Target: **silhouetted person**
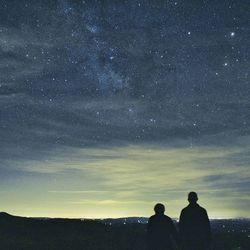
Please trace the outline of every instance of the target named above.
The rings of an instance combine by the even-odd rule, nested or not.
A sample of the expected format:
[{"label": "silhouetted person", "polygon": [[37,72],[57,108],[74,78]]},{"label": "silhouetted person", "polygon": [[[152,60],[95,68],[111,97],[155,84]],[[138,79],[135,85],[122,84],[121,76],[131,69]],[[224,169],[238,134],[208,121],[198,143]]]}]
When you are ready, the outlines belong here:
[{"label": "silhouetted person", "polygon": [[156,215],[151,216],[149,219],[147,227],[148,247],[148,249],[153,250],[170,250],[175,249],[176,244],[177,240],[177,233],[174,225],[173,222],[170,217],[169,217],[164,214],[165,210],[165,208],[163,204],[157,203],[154,208],[155,214]]},{"label": "silhouetted person", "polygon": [[183,250],[206,250],[211,249],[211,232],[209,219],[206,210],[197,203],[198,199],[198,195],[194,192],[189,192],[188,197],[189,205],[182,210],[179,221],[179,225],[181,244]]}]

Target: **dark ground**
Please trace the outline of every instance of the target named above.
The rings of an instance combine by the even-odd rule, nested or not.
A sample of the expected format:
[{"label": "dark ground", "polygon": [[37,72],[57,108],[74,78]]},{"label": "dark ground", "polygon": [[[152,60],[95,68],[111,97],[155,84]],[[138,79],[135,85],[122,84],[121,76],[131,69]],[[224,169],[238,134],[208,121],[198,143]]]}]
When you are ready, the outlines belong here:
[{"label": "dark ground", "polygon": [[[122,223],[118,223],[112,226],[96,221],[86,220],[82,221],[78,219],[35,219],[11,216],[2,212],[0,215],[0,249],[3,250],[61,250],[112,250],[142,250],[146,249],[145,241],[146,229],[145,224],[133,223],[129,223],[125,225]],[[214,243],[214,250],[250,250],[250,220],[225,220],[212,222]]]}]

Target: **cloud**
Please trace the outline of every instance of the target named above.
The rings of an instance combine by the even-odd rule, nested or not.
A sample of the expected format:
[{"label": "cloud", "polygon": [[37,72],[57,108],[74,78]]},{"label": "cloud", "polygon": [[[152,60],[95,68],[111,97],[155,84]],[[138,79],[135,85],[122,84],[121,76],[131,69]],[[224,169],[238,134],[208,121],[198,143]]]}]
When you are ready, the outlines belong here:
[{"label": "cloud", "polygon": [[[3,7],[0,11],[3,21],[0,27],[0,159],[1,179],[7,178],[17,181],[19,177],[30,182],[32,178],[48,182],[66,175],[73,176],[79,175],[95,190],[91,183],[102,183],[108,189],[121,189],[120,196],[133,200],[133,189],[144,190],[159,198],[163,198],[163,192],[168,192],[172,199],[178,194],[185,191],[189,183],[197,183],[197,188],[205,193],[210,189],[217,193],[219,187],[230,192],[232,188],[242,190],[250,185],[242,176],[247,173],[247,164],[249,160],[249,125],[250,121],[249,108],[249,57],[247,13],[242,2],[237,9],[233,5],[230,11],[235,20],[225,14],[225,3],[216,3],[217,8],[209,4],[203,9],[203,3],[187,3],[176,6],[170,3],[161,4],[161,8],[152,3],[137,4],[133,2],[101,4],[95,5],[91,2],[60,1],[43,4],[41,0],[35,3],[15,1],[3,3]],[[229,178],[237,177],[228,186],[223,174]],[[218,11],[217,19],[210,11]],[[102,200],[115,200],[110,192],[111,197]],[[236,32],[234,38],[229,35],[232,31]],[[155,185],[155,190],[150,189],[150,184]],[[146,147],[153,147],[151,153]],[[75,184],[76,190],[83,190]],[[172,164],[176,167],[171,173]],[[180,181],[175,184],[174,178]],[[170,181],[163,187],[166,180]],[[159,178],[159,183],[154,182]]]},{"label": "cloud", "polygon": [[[226,148],[220,147],[170,148],[156,145],[147,146],[141,145],[118,148],[98,148],[73,150],[69,155],[65,154],[63,158],[54,158],[46,162],[38,162],[26,161],[24,166],[19,166],[22,171],[26,171],[37,179],[37,187],[39,191],[43,187],[44,180],[35,176],[39,174],[48,174],[45,180],[51,176],[58,181],[47,184],[48,191],[45,196],[56,201],[61,199],[73,205],[84,206],[88,207],[102,205],[104,210],[113,205],[125,212],[139,205],[142,214],[148,213],[155,202],[161,201],[168,204],[169,211],[173,216],[177,216],[176,207],[180,208],[185,205],[186,196],[189,191],[194,190],[198,192],[202,203],[212,212],[213,216],[223,215],[225,210],[228,216],[236,207],[232,201],[236,201],[246,203],[249,184],[248,161],[246,160],[240,167],[236,167],[232,162],[231,165],[226,164],[234,154],[244,153],[243,148],[235,147]],[[216,208],[215,203],[219,201],[222,205]],[[242,213],[247,214],[242,207]],[[143,202],[146,208],[141,207]]]}]

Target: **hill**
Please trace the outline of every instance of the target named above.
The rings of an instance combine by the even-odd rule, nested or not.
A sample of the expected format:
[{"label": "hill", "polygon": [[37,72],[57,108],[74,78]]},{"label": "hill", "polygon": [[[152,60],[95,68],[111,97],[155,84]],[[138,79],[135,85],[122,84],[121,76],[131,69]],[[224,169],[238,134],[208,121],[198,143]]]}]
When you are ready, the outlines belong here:
[{"label": "hill", "polygon": [[[0,213],[0,249],[7,250],[80,250],[146,250],[146,218],[131,218],[109,219],[100,220],[64,219],[36,218],[28,218],[15,216],[5,213]],[[212,221],[212,225],[214,234],[214,250],[234,250],[238,249],[245,250],[250,249],[250,220],[218,220]]]},{"label": "hill", "polygon": [[[134,231],[140,232],[140,236],[143,236],[144,230],[136,230],[139,228],[131,226],[128,231],[125,227],[121,230],[119,227],[114,230],[114,228],[98,221],[92,220],[70,219],[65,219],[27,218],[10,215],[6,213],[0,213],[0,249],[9,250],[38,250],[42,249],[51,250],[79,250],[85,249],[85,250],[127,249],[122,247],[122,245],[126,245],[128,235],[135,235],[136,238],[138,233]],[[139,249],[137,248],[131,247],[131,249]],[[124,232],[127,232],[124,237]]]}]

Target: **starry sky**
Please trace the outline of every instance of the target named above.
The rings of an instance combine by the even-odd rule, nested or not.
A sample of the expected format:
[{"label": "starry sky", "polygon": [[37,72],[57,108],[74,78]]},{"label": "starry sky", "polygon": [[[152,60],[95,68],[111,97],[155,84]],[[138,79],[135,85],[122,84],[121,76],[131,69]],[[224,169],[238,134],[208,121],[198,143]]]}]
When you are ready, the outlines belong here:
[{"label": "starry sky", "polygon": [[75,217],[102,218],[107,217],[150,216],[155,202],[165,203],[167,215],[178,217],[181,209],[187,205],[187,192],[198,191],[200,204],[206,208],[210,218],[249,217],[250,195],[250,61],[250,2],[246,0],[208,0],[102,1],[54,0],[46,1],[1,0],[0,5],[0,200],[0,210],[24,216]]}]

